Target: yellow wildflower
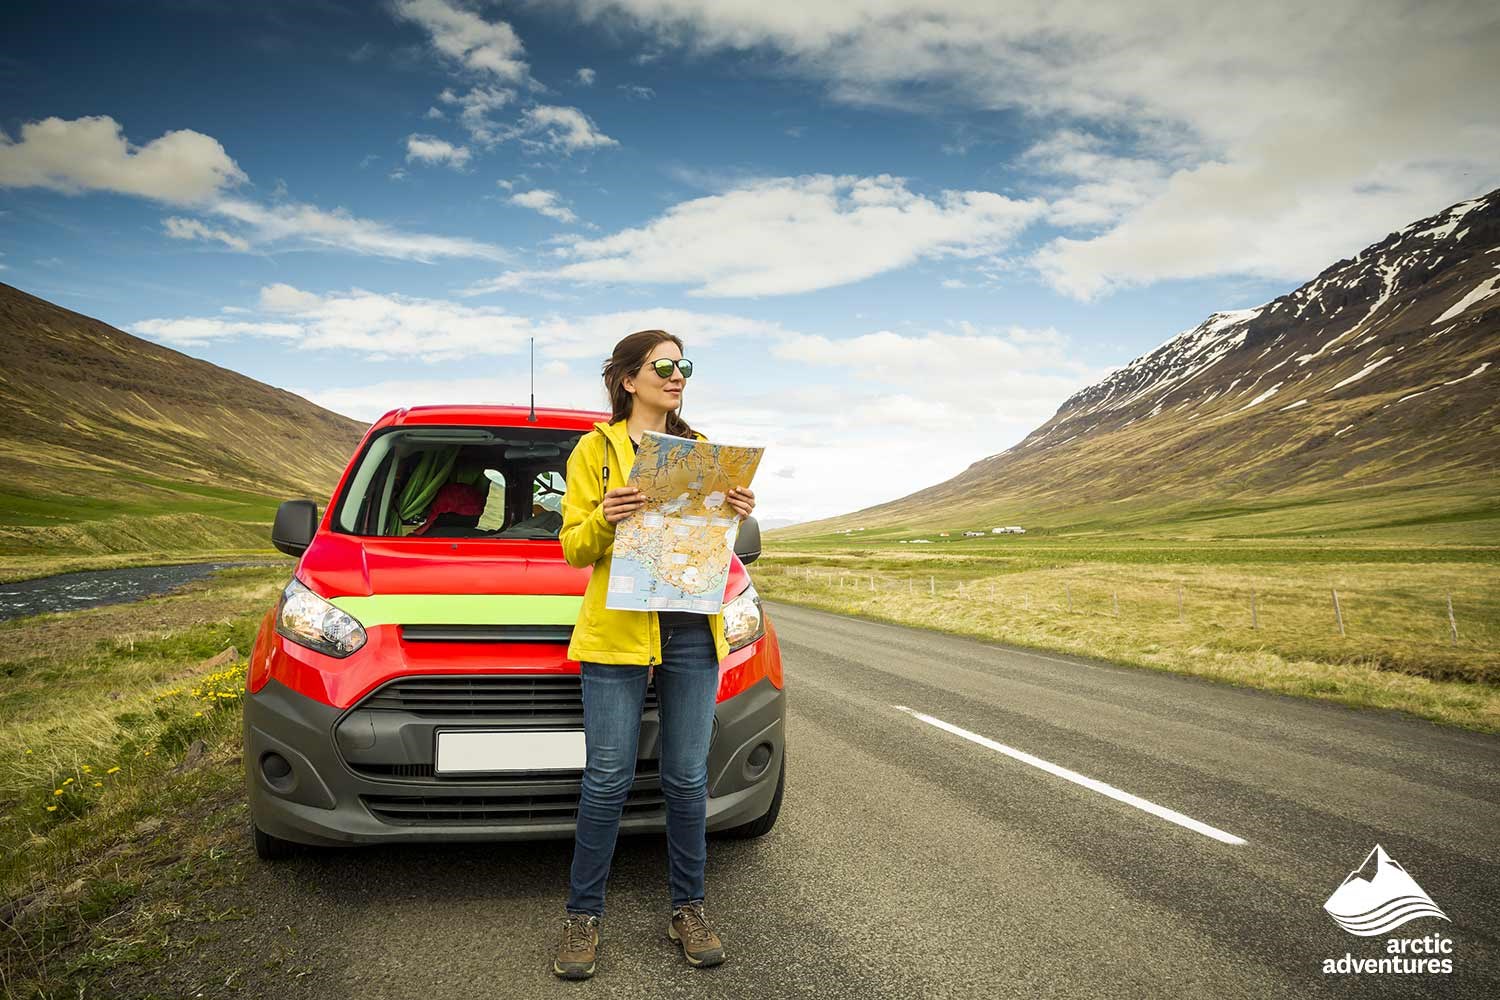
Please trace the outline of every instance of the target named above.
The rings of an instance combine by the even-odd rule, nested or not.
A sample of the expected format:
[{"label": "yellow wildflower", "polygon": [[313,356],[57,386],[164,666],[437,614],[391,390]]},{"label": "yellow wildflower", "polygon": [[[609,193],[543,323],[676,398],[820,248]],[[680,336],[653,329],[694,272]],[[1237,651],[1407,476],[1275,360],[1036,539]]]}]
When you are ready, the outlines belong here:
[{"label": "yellow wildflower", "polygon": [[30,755],[28,754],[33,754],[34,751],[29,748],[24,751],[24,753]]},{"label": "yellow wildflower", "polygon": [[112,774],[117,772],[121,770],[120,766],[115,766],[110,768],[106,772],[106,774]]},{"label": "yellow wildflower", "polygon": [[83,765],[81,769],[84,773],[90,773],[92,769],[90,765]]},{"label": "yellow wildflower", "polygon": [[202,711],[198,711],[194,713],[194,717],[200,717],[204,716]]},{"label": "yellow wildflower", "polygon": [[93,787],[103,787],[103,782],[101,781],[93,781]]},{"label": "yellow wildflower", "polygon": [[72,784],[75,779],[71,777],[69,777],[62,782],[62,784],[65,788],[68,784]]},{"label": "yellow wildflower", "polygon": [[62,788],[58,788],[53,791],[54,796],[60,796],[64,793]]},{"label": "yellow wildflower", "polygon": [[46,811],[50,812],[55,811],[59,808],[55,805],[50,805],[46,807]]}]

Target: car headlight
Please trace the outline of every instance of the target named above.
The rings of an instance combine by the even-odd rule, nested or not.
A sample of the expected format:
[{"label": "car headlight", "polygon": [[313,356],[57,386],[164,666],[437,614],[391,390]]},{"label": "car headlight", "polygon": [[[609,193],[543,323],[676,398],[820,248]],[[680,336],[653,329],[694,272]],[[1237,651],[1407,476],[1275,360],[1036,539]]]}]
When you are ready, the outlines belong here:
[{"label": "car headlight", "polygon": [[761,606],[761,599],[752,584],[748,586],[733,600],[724,605],[722,610],[726,640],[731,651],[742,647],[764,636],[764,619]]},{"label": "car headlight", "polygon": [[361,648],[367,640],[366,632],[357,620],[313,592],[294,577],[283,590],[275,615],[275,631],[285,638],[304,646],[335,657],[346,657]]}]

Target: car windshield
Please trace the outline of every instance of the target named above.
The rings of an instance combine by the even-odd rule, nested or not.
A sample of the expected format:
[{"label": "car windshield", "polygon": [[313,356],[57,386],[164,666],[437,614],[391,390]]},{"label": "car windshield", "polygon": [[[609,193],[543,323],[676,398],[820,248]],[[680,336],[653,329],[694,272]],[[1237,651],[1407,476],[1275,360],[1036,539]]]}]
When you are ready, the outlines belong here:
[{"label": "car windshield", "polygon": [[556,539],[562,523],[561,508],[567,459],[582,432],[577,431],[500,427],[422,427],[393,428],[372,438],[358,460],[335,509],[332,526],[335,532],[365,536],[447,538]]}]

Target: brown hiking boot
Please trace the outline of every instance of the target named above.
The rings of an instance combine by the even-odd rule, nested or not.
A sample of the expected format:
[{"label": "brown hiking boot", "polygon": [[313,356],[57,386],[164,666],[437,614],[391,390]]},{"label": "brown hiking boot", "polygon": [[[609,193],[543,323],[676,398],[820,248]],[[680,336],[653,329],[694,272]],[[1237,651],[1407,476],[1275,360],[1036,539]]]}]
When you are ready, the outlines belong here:
[{"label": "brown hiking boot", "polygon": [[695,901],[674,909],[667,933],[672,942],[681,944],[686,961],[695,966],[714,966],[724,961],[725,953],[721,940],[706,920],[703,901]]},{"label": "brown hiking boot", "polygon": [[600,918],[596,915],[569,912],[563,920],[562,938],[555,958],[553,971],[560,977],[568,979],[583,979],[594,975],[596,951],[598,947]]}]

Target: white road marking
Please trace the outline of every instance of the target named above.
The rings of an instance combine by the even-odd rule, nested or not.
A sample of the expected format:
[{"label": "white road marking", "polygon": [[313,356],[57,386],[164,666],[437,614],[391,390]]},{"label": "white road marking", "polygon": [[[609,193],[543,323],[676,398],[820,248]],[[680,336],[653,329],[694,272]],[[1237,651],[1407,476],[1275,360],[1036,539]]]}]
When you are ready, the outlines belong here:
[{"label": "white road marking", "polygon": [[1247,843],[1244,839],[1203,823],[1176,811],[1156,804],[1103,782],[1083,775],[944,721],[902,705],[893,707],[935,727],[942,729],[1059,777],[1226,844],[1243,845]]}]

